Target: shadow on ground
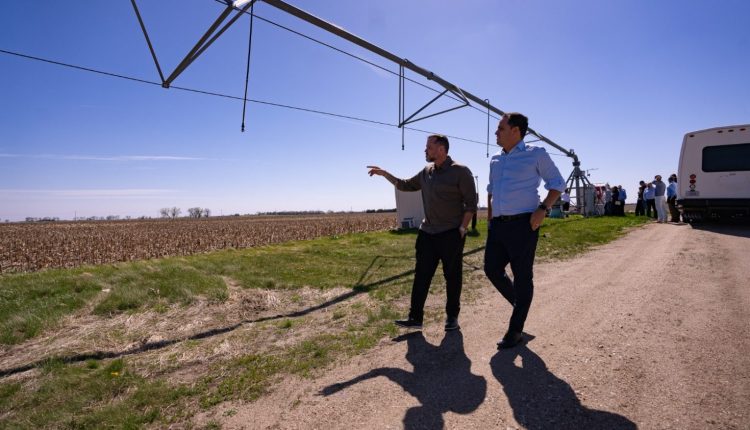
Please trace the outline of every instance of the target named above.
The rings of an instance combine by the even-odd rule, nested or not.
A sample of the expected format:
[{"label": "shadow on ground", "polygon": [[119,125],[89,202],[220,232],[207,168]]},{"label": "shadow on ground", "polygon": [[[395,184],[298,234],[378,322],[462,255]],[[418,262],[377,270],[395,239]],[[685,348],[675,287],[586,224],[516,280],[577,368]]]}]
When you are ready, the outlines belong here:
[{"label": "shadow on ground", "polygon": [[404,429],[439,429],[444,427],[443,413],[449,412],[467,414],[476,410],[486,397],[487,383],[484,377],[471,373],[471,362],[464,351],[463,336],[459,330],[446,333],[440,345],[436,346],[428,343],[421,332],[415,332],[400,336],[394,341],[406,341],[408,346],[406,358],[413,366],[413,372],[399,368],[385,367],[375,369],[347,381],[331,385],[322,389],[320,393],[326,397],[346,388],[373,378],[383,376],[396,383],[419,401],[420,405],[407,410],[403,419]]},{"label": "shadow on ground", "polygon": [[719,234],[750,238],[750,221],[745,220],[743,221],[726,221],[721,223],[715,222],[708,222],[691,224],[693,229],[711,232]]},{"label": "shadow on ground", "polygon": [[[569,384],[550,372],[543,360],[526,345],[500,351],[490,360],[492,373],[502,386],[517,423],[527,430],[566,429],[606,429],[610,430],[637,429],[636,424],[623,416],[613,413],[588,408],[582,404]],[[520,363],[516,362],[520,357]]]}]

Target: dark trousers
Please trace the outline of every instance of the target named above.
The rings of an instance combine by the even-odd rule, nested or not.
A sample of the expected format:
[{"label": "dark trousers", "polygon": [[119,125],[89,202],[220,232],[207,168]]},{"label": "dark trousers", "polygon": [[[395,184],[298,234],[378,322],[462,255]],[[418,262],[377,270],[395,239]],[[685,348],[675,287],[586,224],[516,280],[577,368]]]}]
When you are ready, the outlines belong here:
[{"label": "dark trousers", "polygon": [[680,214],[678,208],[677,210],[676,201],[676,197],[671,197],[667,199],[667,201],[671,217],[671,221],[677,223],[681,222],[680,221]]},{"label": "dark trousers", "polygon": [[645,214],[645,201],[642,199],[638,199],[636,204],[635,213],[636,216],[641,216]]},{"label": "dark trousers", "polygon": [[[532,230],[529,221],[531,215],[513,221],[503,222],[497,218],[491,219],[485,252],[484,271],[487,276],[494,286],[513,307],[508,331],[520,333],[523,329],[533,297],[533,265],[538,238],[538,230]],[[506,274],[505,268],[509,263],[514,276],[513,282]]]},{"label": "dark trousers", "polygon": [[615,201],[617,202],[613,202],[614,206],[614,211],[613,215],[620,216],[624,216],[624,210],[625,202],[623,201]]},{"label": "dark trousers", "polygon": [[657,218],[658,215],[656,209],[655,203],[655,199],[647,199],[646,202],[646,216],[648,217]]},{"label": "dark trousers", "polygon": [[419,321],[423,321],[424,311],[424,305],[427,298],[431,282],[439,262],[442,262],[443,274],[446,281],[447,300],[445,309],[448,317],[458,317],[460,310],[460,298],[462,287],[462,262],[464,241],[458,229],[453,229],[448,231],[436,234],[429,234],[420,230],[416,242],[416,259],[415,276],[412,291],[409,318]]}]

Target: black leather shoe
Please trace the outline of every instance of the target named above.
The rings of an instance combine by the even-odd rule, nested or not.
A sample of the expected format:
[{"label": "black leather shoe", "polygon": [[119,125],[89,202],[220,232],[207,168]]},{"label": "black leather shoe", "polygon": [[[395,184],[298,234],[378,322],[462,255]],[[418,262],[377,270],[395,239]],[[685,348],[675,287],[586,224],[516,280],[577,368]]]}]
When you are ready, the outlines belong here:
[{"label": "black leather shoe", "polygon": [[460,329],[460,327],[458,323],[458,319],[455,317],[448,317],[445,324],[445,331],[451,331]]},{"label": "black leather shoe", "polygon": [[497,345],[498,350],[511,348],[523,343],[524,338],[522,333],[516,332],[507,332],[503,338]]},{"label": "black leather shoe", "polygon": [[422,322],[410,318],[406,320],[397,320],[393,322],[398,326],[406,328],[415,329],[422,329]]}]

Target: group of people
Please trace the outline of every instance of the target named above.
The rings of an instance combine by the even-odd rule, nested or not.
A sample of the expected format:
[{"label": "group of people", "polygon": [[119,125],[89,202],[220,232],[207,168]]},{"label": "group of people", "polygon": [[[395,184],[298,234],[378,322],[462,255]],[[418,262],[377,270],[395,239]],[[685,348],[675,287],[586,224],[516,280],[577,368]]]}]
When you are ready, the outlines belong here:
[{"label": "group of people", "polygon": [[[559,171],[544,148],[525,144],[523,139],[528,129],[528,118],[520,113],[508,113],[502,116],[495,134],[501,150],[491,158],[488,187],[488,232],[484,260],[484,272],[493,285],[513,308],[507,330],[498,343],[498,349],[512,348],[524,342],[523,331],[533,296],[533,266],[540,228],[549,210],[565,190],[565,182]],[[424,307],[432,279],[439,263],[442,262],[447,294],[445,331],[459,330],[458,320],[462,285],[462,258],[467,228],[477,210],[477,197],[471,170],[448,157],[449,139],[442,135],[432,135],[427,138],[425,157],[429,164],[410,179],[401,179],[376,166],[368,166],[369,175],[381,175],[401,191],[421,191],[425,214],[416,239],[416,264],[408,318],[394,322],[401,327],[421,329],[424,315]],[[537,189],[543,179],[547,194],[541,202]],[[513,272],[513,281],[509,278],[505,270],[509,263]]]},{"label": "group of people", "polygon": [[604,215],[613,216],[624,216],[625,214],[624,210],[627,194],[625,188],[621,185],[611,186],[607,183],[602,190],[601,195],[597,195],[597,199],[603,202],[604,208]]},{"label": "group of people", "polygon": [[680,214],[676,202],[678,192],[677,175],[673,173],[668,179],[669,185],[663,183],[661,175],[656,175],[653,181],[647,183],[641,179],[639,186],[635,215],[643,215],[656,219],[658,223],[666,223],[669,221],[676,223],[680,223]]}]

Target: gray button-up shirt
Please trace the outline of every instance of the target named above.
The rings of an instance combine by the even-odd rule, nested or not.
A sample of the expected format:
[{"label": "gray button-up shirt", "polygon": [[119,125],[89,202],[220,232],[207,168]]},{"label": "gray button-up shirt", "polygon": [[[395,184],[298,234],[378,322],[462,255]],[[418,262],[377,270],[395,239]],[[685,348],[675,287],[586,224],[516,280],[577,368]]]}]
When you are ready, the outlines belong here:
[{"label": "gray button-up shirt", "polygon": [[472,174],[469,168],[455,162],[448,156],[446,160],[438,169],[433,163],[428,164],[425,168],[410,179],[398,179],[395,185],[400,191],[417,191],[421,190],[424,208],[425,217],[419,228],[426,233],[435,234],[458,228],[462,223],[464,212],[477,212],[477,194]]},{"label": "gray button-up shirt", "polygon": [[655,188],[655,195],[656,197],[663,196],[665,195],[666,189],[666,184],[662,181],[661,180],[657,181],[656,180],[652,182],[654,184]]}]

